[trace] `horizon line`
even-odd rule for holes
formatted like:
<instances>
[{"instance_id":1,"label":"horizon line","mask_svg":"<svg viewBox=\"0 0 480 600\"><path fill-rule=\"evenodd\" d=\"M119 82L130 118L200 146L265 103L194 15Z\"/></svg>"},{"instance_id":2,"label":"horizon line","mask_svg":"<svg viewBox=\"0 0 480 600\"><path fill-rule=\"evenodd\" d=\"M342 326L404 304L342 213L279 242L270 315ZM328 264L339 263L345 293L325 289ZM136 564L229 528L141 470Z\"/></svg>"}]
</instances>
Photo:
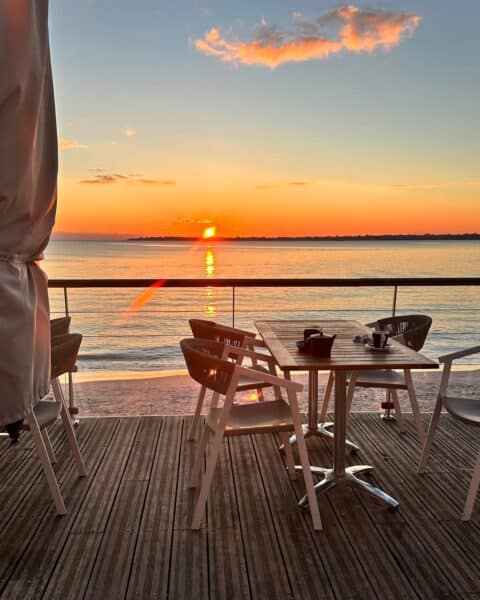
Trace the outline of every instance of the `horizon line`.
<instances>
[{"instance_id":1,"label":"horizon line","mask_svg":"<svg viewBox=\"0 0 480 600\"><path fill-rule=\"evenodd\" d=\"M78 237L62 237L70 235L67 233L59 233L58 236L52 236L52 241L201 241L207 243L226 241L274 241L378 241L389 241L430 240L434 241L457 240L480 240L480 232L467 232L465 233L434 233L412 234L363 234L341 235L297 236L219 236L206 240L198 236L180 236L176 235L154 236L135 236L131 237L120 235L113 237L100 234L96 237L89 236L84 238Z\"/></svg>"}]
</instances>

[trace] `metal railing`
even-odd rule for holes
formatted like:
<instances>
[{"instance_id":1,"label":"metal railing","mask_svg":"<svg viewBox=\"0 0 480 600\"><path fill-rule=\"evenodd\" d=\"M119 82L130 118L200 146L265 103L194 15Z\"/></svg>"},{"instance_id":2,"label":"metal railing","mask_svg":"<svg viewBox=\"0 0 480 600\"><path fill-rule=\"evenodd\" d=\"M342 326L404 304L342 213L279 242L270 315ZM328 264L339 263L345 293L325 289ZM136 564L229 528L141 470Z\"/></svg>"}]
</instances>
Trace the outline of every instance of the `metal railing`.
<instances>
[{"instance_id":1,"label":"metal railing","mask_svg":"<svg viewBox=\"0 0 480 600\"><path fill-rule=\"evenodd\" d=\"M49 288L62 288L64 293L65 314L69 315L68 289L89 288L146 288L154 286L161 288L204 288L208 287L231 288L232 292L232 325L235 326L235 294L237 288L283 288L287 287L304 288L328 288L391 287L393 291L392 300L392 317L396 314L399 287L439 287L480 286L480 277L389 277L387 278L260 278L224 278L220 279L188 278L153 279L149 278L135 279L50 279Z\"/></svg>"},{"instance_id":2,"label":"metal railing","mask_svg":"<svg viewBox=\"0 0 480 600\"><path fill-rule=\"evenodd\" d=\"M189 278L171 279L153 278L131 279L50 279L49 288L63 290L63 297L64 311L68 317L71 313L68 291L74 289L125 288L135 288L139 289L154 288L158 289L169 288L183 288L187 289L200 288L231 288L231 323L235 327L237 310L236 305L236 290L246 288L279 288L392 288L391 315L395 316L398 304L399 288L438 287L467 287L480 285L480 277L411 277L405 278L389 277L387 278L254 278L195 279ZM68 381L70 409L75 412L71 374Z\"/></svg>"}]
</instances>

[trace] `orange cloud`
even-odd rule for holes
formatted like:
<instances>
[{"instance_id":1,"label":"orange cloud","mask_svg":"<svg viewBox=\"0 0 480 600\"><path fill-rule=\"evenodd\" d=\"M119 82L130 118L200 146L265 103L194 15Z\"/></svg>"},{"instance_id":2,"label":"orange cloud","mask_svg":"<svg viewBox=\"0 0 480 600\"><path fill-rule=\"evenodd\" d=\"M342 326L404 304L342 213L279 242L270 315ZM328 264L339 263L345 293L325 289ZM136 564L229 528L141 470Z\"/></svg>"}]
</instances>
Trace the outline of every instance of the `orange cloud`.
<instances>
[{"instance_id":1,"label":"orange cloud","mask_svg":"<svg viewBox=\"0 0 480 600\"><path fill-rule=\"evenodd\" d=\"M265 21L256 28L256 35L252 41L229 41L222 36L217 28L213 27L202 38L195 41L195 48L204 54L216 57L223 61L238 64L266 66L272 69L287 62L300 62L325 59L342 51L357 52L371 52L378 48L389 50L400 43L404 35L412 35L421 20L421 16L382 10L362 10L352 6L344 6L317 18L307 18L298 13L293 16L295 28L293 32L284 32L274 25L268 25Z\"/></svg>"},{"instance_id":2,"label":"orange cloud","mask_svg":"<svg viewBox=\"0 0 480 600\"><path fill-rule=\"evenodd\" d=\"M102 169L93 169L92 172L100 173L91 178L82 180L78 183L87 184L112 184L120 180L128 180L129 183L144 185L163 186L172 186L176 185L176 181L172 180L148 179L146 178L137 178L140 176L136 174L130 175L125 175L118 173L104 173Z\"/></svg>"},{"instance_id":3,"label":"orange cloud","mask_svg":"<svg viewBox=\"0 0 480 600\"><path fill-rule=\"evenodd\" d=\"M59 146L60 150L79 149L84 149L88 147L87 145L79 143L77 140L60 138L59 141Z\"/></svg>"},{"instance_id":4,"label":"orange cloud","mask_svg":"<svg viewBox=\"0 0 480 600\"><path fill-rule=\"evenodd\" d=\"M291 181L291 182L276 184L262 184L256 185L256 189L260 190L264 190L280 188L285 188L294 187L296 188L304 186L309 185L309 182L305 181Z\"/></svg>"},{"instance_id":5,"label":"orange cloud","mask_svg":"<svg viewBox=\"0 0 480 600\"><path fill-rule=\"evenodd\" d=\"M138 179L135 183L140 183L145 185L162 186L167 186L176 185L176 181L170 180L145 179Z\"/></svg>"}]
</instances>

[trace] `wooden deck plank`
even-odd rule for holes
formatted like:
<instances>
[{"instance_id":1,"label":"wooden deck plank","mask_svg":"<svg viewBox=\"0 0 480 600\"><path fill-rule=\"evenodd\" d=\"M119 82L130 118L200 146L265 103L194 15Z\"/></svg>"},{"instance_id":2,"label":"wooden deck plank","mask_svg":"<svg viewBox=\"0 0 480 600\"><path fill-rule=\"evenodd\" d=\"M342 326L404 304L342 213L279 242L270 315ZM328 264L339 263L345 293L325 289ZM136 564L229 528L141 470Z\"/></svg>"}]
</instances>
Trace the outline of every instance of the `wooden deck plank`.
<instances>
[{"instance_id":1,"label":"wooden deck plank","mask_svg":"<svg viewBox=\"0 0 480 600\"><path fill-rule=\"evenodd\" d=\"M375 479L381 487L392 490L392 483L403 476L401 484L395 486L394 496L398 499L401 505L396 517L400 526L382 529L382 534L386 532L390 533L389 542L396 545L398 558L402 561L404 569L411 569L409 577L415 580L418 586L425 583L425 597L434 598L446 593L478 592L480 585L480 572L466 555L460 560L460 549L452 543L441 524L438 514L438 507L445 503L445 499L433 483L432 479L418 477L413 469L409 469L408 452L400 451L401 447L390 428L382 428L382 424L371 417L368 421L369 429L363 426L363 438L371 441L362 451L363 458L355 457L359 460L376 466ZM391 524L393 520L386 510L379 511L379 506L363 496L361 500L373 516L373 520L378 521L379 516ZM388 448L396 460L378 462L374 454L382 448ZM425 569L425 579L420 577L419 564ZM422 519L421 534L414 523ZM418 561L411 561L416 554ZM396 443L396 447L389 446L392 442ZM398 545L400 537L403 543ZM407 546L409 551L404 555ZM420 487L419 479L423 480ZM431 558L426 562L425 557ZM439 586L432 589L432 585ZM430 596L426 595L430 589Z\"/></svg>"},{"instance_id":2,"label":"wooden deck plank","mask_svg":"<svg viewBox=\"0 0 480 600\"><path fill-rule=\"evenodd\" d=\"M183 419L179 417L170 417L163 420L151 475L151 484L148 490L138 536L135 553L132 563L131 574L127 596L132 599L141 598L165 598L167 594L174 516L176 502L178 473L180 468L179 458L182 439Z\"/></svg>"},{"instance_id":3,"label":"wooden deck plank","mask_svg":"<svg viewBox=\"0 0 480 600\"><path fill-rule=\"evenodd\" d=\"M78 480L75 465L71 465L65 476L60 476L60 484L67 508L67 515L63 517L52 519L52 512L47 509L42 517L38 519L39 525L26 550L18 561L17 567L10 578L4 592L7 597L18 598L40 598L47 585L50 577L62 552L63 547L70 531L77 518L85 497L105 454L105 446L95 442L111 435L118 425L118 419L109 419L91 423L82 422L81 427L77 431L77 436L88 473L87 478Z\"/></svg>"},{"instance_id":4,"label":"wooden deck plank","mask_svg":"<svg viewBox=\"0 0 480 600\"><path fill-rule=\"evenodd\" d=\"M99 441L107 446L104 458L88 491L80 511L80 516L75 522L66 541L60 558L52 575L45 593L46 598L75 600L84 597L96 560L98 550L101 544L115 498L136 434L139 422L139 418L124 418L119 420L119 426L110 437Z\"/></svg>"},{"instance_id":5,"label":"wooden deck plank","mask_svg":"<svg viewBox=\"0 0 480 600\"><path fill-rule=\"evenodd\" d=\"M49 523L51 528L62 527L63 517L57 517L46 481L41 470L37 473L36 467L29 464L25 469L18 471L26 477L33 476L35 481L25 480L23 487L24 494L19 499L12 516L11 512L3 513L4 527L2 527L0 553L0 590L9 586L11 582L21 577L19 571L23 563L18 561L29 560L25 555L25 551L29 552L37 539L39 525L44 517ZM65 445L60 448L56 447L56 452L59 462L56 466L56 473L62 493L67 492L64 498L68 501L68 489L70 485L78 482L68 450ZM95 423L88 423L78 435L78 439L81 449L85 447L95 427ZM55 426L51 440L61 441L63 435L59 430L61 426ZM28 461L39 462L38 458L34 452ZM14 491L22 492L22 486L17 482L19 489Z\"/></svg>"},{"instance_id":6,"label":"wooden deck plank","mask_svg":"<svg viewBox=\"0 0 480 600\"><path fill-rule=\"evenodd\" d=\"M338 532L335 522L331 523L325 518L323 502L320 507L324 530L320 533L314 531L310 511L299 509L297 505L297 496L292 486L278 447L278 441L271 436L253 436L252 440L260 469L267 499L272 515L274 525L290 581L294 581L295 597L300 599L335 598L335 593L331 586L327 562L319 549L327 535L332 542L332 531ZM302 496L305 491L301 474L298 487ZM363 580L363 592L367 582Z\"/></svg>"},{"instance_id":7,"label":"wooden deck plank","mask_svg":"<svg viewBox=\"0 0 480 600\"><path fill-rule=\"evenodd\" d=\"M182 435L180 442L179 472L175 515L169 579L168 597L178 599L190 597L201 599L209 597L208 552L207 528L205 521L199 531L192 531L190 527L194 504L198 492L188 488L189 476L195 455L196 445L187 443L186 438L191 419L184 417Z\"/></svg>"},{"instance_id":8,"label":"wooden deck plank","mask_svg":"<svg viewBox=\"0 0 480 600\"><path fill-rule=\"evenodd\" d=\"M0 483L0 497L2 501L0 508L0 522L6 525L11 518L17 513L19 507L25 498L35 496L34 490L46 483L39 457L35 449L31 434L23 431L20 442L10 447L1 466L2 479ZM66 454L64 443L64 435L63 428L55 426L50 429L52 445L57 456L57 465L53 466L56 473L63 465L63 459ZM3 443L10 444L5 439ZM0 525L0 533L2 528Z\"/></svg>"},{"instance_id":9,"label":"wooden deck plank","mask_svg":"<svg viewBox=\"0 0 480 600\"><path fill-rule=\"evenodd\" d=\"M212 493L207 503L208 550L209 564L209 579L210 597L220 600L228 600L233 597L241 599L250 598L250 591L243 536L238 511L238 504L235 488L235 474L233 470L229 442L225 439L223 448L220 454L212 484Z\"/></svg>"},{"instance_id":10,"label":"wooden deck plank","mask_svg":"<svg viewBox=\"0 0 480 600\"><path fill-rule=\"evenodd\" d=\"M392 512L361 492L341 485L319 500L325 530L319 534L313 533L309 512L296 509L295 500L303 491L303 481L290 482L275 440L265 435L227 440L217 468L202 530L193 533L189 526L197 493L186 488L195 447L185 439L191 417L101 419L81 424L77 434L90 472L87 480L78 480L59 426L52 434L59 461L56 470L69 512L64 518L57 518L27 433L11 459L0 453L0 598L76 598L128 599L239 598L383 598L459 598L473 600L480 597L480 497L470 523L459 520L474 460L478 432L455 423L449 416L442 417L428 474L416 475L420 447L408 414L406 436L371 414L353 414L349 433L361 446L359 454L346 457L349 463L371 463L375 468L371 480L400 500L400 510ZM319 438L308 441L312 463L331 464L331 445ZM7 483L14 481L15 489L9 490Z\"/></svg>"},{"instance_id":11,"label":"wooden deck plank","mask_svg":"<svg viewBox=\"0 0 480 600\"><path fill-rule=\"evenodd\" d=\"M290 598L294 597L270 512L267 499L263 488L262 479L251 439L244 437L232 437L229 442L232 453L232 467L234 474L235 487L239 506L239 516L242 529L244 533L245 552L252 596L254 598Z\"/></svg>"},{"instance_id":12,"label":"wooden deck plank","mask_svg":"<svg viewBox=\"0 0 480 600\"><path fill-rule=\"evenodd\" d=\"M139 527L143 512L145 497L147 493L160 431L162 420L154 417L142 417L123 474L103 538L98 553L85 598L111 597L120 598L125 597L129 581L131 565L135 551Z\"/></svg>"},{"instance_id":13,"label":"wooden deck plank","mask_svg":"<svg viewBox=\"0 0 480 600\"><path fill-rule=\"evenodd\" d=\"M396 556L391 552L390 548L378 534L372 525L364 507L355 495L349 486L341 485L335 487L326 494L333 512L344 530L347 543L353 550L363 569L369 582L369 586L378 598L395 600L399 598L416 598L417 596L409 580L398 566ZM328 456L326 461L326 454L322 447L326 445L325 440L321 439L310 445L311 464L323 466L331 464L332 458ZM368 569L365 563L366 557L368 557Z\"/></svg>"}]
</instances>

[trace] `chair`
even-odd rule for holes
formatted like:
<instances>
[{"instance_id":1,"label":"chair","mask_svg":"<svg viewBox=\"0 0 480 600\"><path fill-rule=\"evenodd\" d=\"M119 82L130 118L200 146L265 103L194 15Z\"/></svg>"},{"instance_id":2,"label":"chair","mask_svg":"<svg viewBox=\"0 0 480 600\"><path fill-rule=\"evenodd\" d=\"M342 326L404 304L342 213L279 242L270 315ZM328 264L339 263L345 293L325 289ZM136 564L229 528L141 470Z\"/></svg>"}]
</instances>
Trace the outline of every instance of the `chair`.
<instances>
[{"instance_id":1,"label":"chair","mask_svg":"<svg viewBox=\"0 0 480 600\"><path fill-rule=\"evenodd\" d=\"M57 512L60 516L66 514L66 508L52 466L56 461L54 451L49 438L47 428L61 416L62 421L74 459L81 477L85 477L87 473L76 438L74 429L58 378L62 373L75 371L75 362L82 339L81 334L63 334L52 339L51 356L51 382L55 401L42 400L27 414L22 429L31 431Z\"/></svg>"},{"instance_id":2,"label":"chair","mask_svg":"<svg viewBox=\"0 0 480 600\"><path fill-rule=\"evenodd\" d=\"M480 427L480 398L475 399L447 396L447 390L453 361L460 358L480 353L480 346L448 354L439 358L439 362L444 364L443 371L436 403L424 445L417 473L425 473L434 435L437 428L442 406L449 412L452 417L472 426ZM462 516L462 520L466 521L470 520L480 483L480 449L476 461Z\"/></svg>"},{"instance_id":3,"label":"chair","mask_svg":"<svg viewBox=\"0 0 480 600\"><path fill-rule=\"evenodd\" d=\"M255 333L205 320L199 319L190 319L189 324L194 338L211 340L239 348L244 348L252 350L260 348L265 349L265 345L263 341L255 338ZM255 353L251 360L251 368L262 373L270 373L276 376L275 361L269 353ZM254 390L258 400L263 401L263 389L272 385L263 381L253 381L249 379L241 378L238 384L237 392ZM187 439L190 441L194 440L200 418L201 411L207 389L202 385L195 410L194 417ZM243 357L237 355L235 358L238 363L242 362ZM277 398L281 396L278 387L275 392ZM258 361L266 362L267 366L259 365Z\"/></svg>"},{"instance_id":4,"label":"chair","mask_svg":"<svg viewBox=\"0 0 480 600\"><path fill-rule=\"evenodd\" d=\"M398 398L397 390L407 390L419 439L423 443L425 435L414 388L410 369L404 369L403 373L390 369L381 370L364 370L349 375L349 386L347 396L347 412L350 410L355 387L376 388L385 389L390 394L397 417L400 432L405 432L405 427ZM430 316L413 314L402 316L384 318L368 324L369 327L388 332L391 338L417 351L421 350L423 346L432 322ZM320 417L321 422L325 422L333 383L333 373L331 372L329 378ZM381 405L388 407L388 402Z\"/></svg>"},{"instance_id":5,"label":"chair","mask_svg":"<svg viewBox=\"0 0 480 600\"><path fill-rule=\"evenodd\" d=\"M50 320L50 324L51 336L53 338L57 336L62 335L69 333L69 330L71 321L71 317L67 316L55 318Z\"/></svg>"},{"instance_id":6,"label":"chair","mask_svg":"<svg viewBox=\"0 0 480 600\"><path fill-rule=\"evenodd\" d=\"M193 516L192 529L200 528L201 523L215 468L225 436L233 436L269 433L279 433L286 446L287 469L291 477L295 477L295 469L292 450L288 440L289 431L297 434L297 445L315 530L321 530L321 521L305 442L297 402L297 392L302 390L303 385L266 373L262 373L227 360L228 356L234 353L238 356L260 359L255 352L247 349L225 345L215 341L199 339L184 339L180 343L190 376L204 388L212 390L214 394L191 474L190 487L198 487L200 472L202 468L209 438L213 436L213 442ZM281 398L262 402L245 404L233 404L241 379L271 384L286 391L288 402ZM220 396L224 396L222 406L218 407Z\"/></svg>"}]
</instances>

